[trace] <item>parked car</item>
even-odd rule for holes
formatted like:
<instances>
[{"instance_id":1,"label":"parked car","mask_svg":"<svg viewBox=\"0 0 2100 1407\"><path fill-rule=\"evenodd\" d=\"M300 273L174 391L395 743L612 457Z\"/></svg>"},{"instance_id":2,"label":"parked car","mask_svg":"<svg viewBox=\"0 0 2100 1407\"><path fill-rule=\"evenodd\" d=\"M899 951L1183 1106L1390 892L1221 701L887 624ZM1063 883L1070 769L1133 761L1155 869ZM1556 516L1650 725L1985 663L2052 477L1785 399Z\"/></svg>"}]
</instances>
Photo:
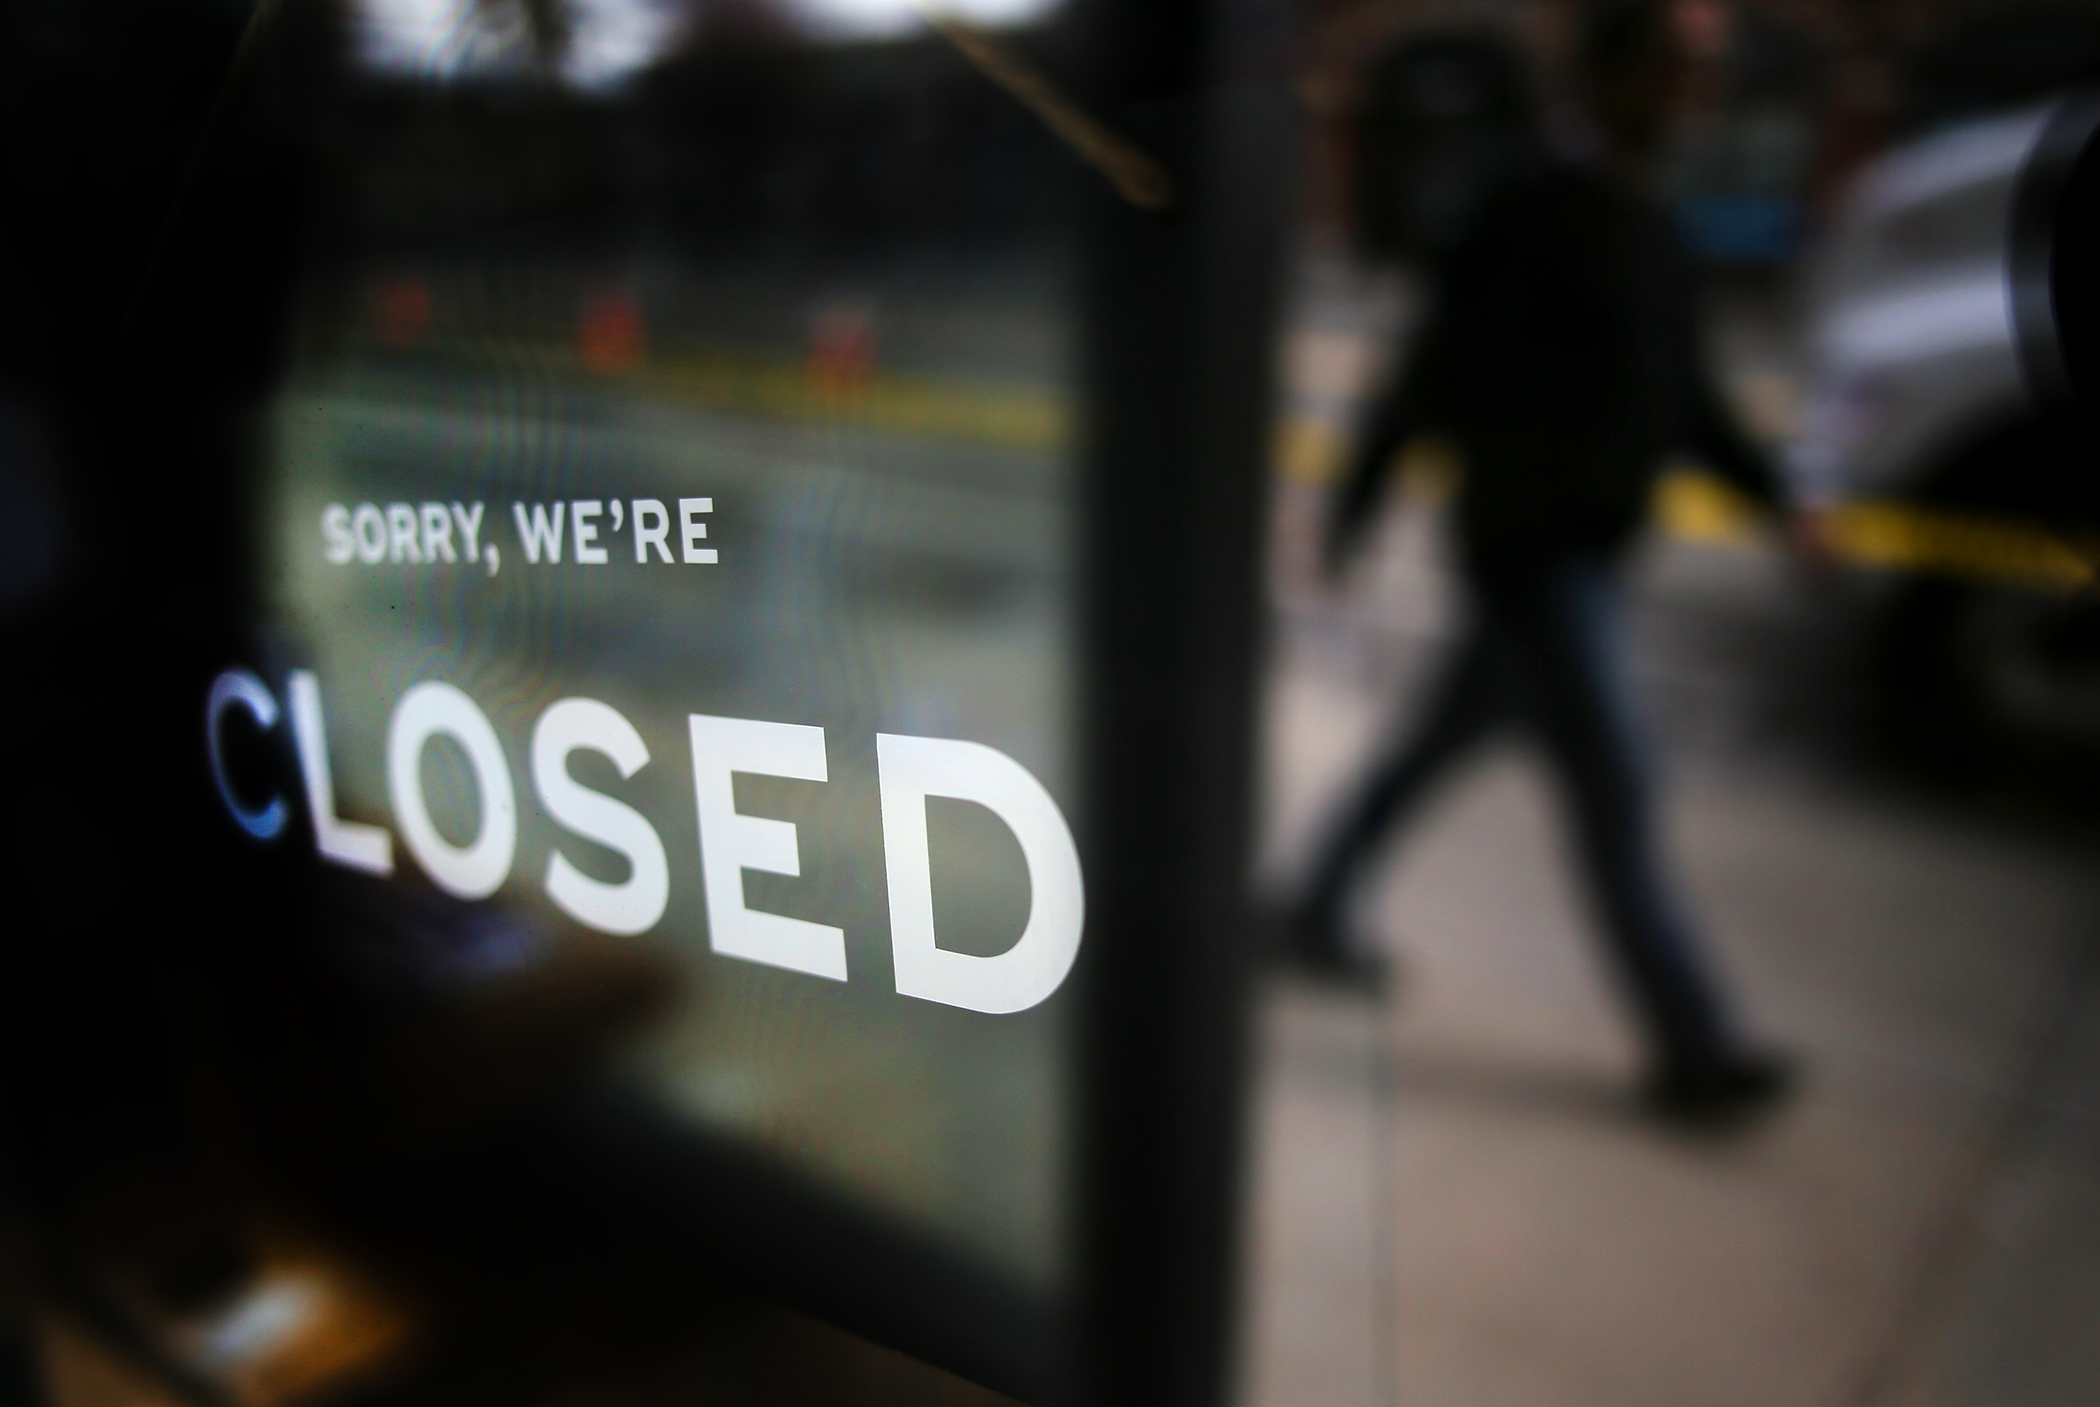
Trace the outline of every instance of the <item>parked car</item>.
<instances>
[{"instance_id":1,"label":"parked car","mask_svg":"<svg viewBox=\"0 0 2100 1407\"><path fill-rule=\"evenodd\" d=\"M1812 384L1793 468L1811 492L1842 503L1878 505L1911 539L1894 557L1908 566L1892 583L1876 623L1876 676L1888 735L1950 766L2003 763L2008 752L2100 764L2100 617L2090 565L2100 558L2100 473L2073 451L2069 425L2032 395L2023 373L2013 318L2010 227L2021 176L2056 106L2049 103L1964 121L1900 145L1864 171L1841 202L1809 280Z\"/></svg>"}]
</instances>

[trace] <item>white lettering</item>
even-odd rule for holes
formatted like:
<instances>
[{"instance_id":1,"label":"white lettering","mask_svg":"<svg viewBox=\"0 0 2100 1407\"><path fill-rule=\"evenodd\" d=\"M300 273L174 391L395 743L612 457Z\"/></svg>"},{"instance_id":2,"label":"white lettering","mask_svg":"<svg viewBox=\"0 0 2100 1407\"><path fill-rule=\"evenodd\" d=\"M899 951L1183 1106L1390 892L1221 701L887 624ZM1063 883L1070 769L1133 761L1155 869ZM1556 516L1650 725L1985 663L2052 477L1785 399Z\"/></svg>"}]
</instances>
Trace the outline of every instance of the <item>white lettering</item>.
<instances>
[{"instance_id":1,"label":"white lettering","mask_svg":"<svg viewBox=\"0 0 2100 1407\"><path fill-rule=\"evenodd\" d=\"M902 994L990 1014L1018 1012L1042 1002L1061 985L1076 958L1084 921L1084 893L1076 846L1057 804L1034 776L1006 754L977 743L877 734L877 755L896 990ZM988 808L1006 824L1020 844L1029 873L1031 901L1025 931L1010 950L989 958L939 948L934 930L931 871L925 808L929 795L968 800Z\"/></svg>"},{"instance_id":2,"label":"white lettering","mask_svg":"<svg viewBox=\"0 0 2100 1407\"><path fill-rule=\"evenodd\" d=\"M338 503L330 503L323 510L320 521L323 534L326 540L325 559L331 564L339 565L348 563L357 552L356 540L351 530L349 509Z\"/></svg>"},{"instance_id":3,"label":"white lettering","mask_svg":"<svg viewBox=\"0 0 2100 1407\"><path fill-rule=\"evenodd\" d=\"M791 876L801 875L797 831L791 823L743 815L735 810L732 773L741 772L824 782L828 775L823 731L819 727L688 715L704 887L712 950L755 962L842 981L847 978L843 930L746 907L742 871L747 868Z\"/></svg>"},{"instance_id":4,"label":"white lettering","mask_svg":"<svg viewBox=\"0 0 2100 1407\"><path fill-rule=\"evenodd\" d=\"M649 562L648 549L652 544L664 563L671 563L673 559L667 542L671 522L666 507L659 499L636 499L633 504L636 563Z\"/></svg>"},{"instance_id":5,"label":"white lettering","mask_svg":"<svg viewBox=\"0 0 2100 1407\"><path fill-rule=\"evenodd\" d=\"M366 564L376 564L385 558L387 550L387 527L384 517L375 505L368 502L359 504L353 515L353 528L359 559Z\"/></svg>"},{"instance_id":6,"label":"white lettering","mask_svg":"<svg viewBox=\"0 0 2100 1407\"><path fill-rule=\"evenodd\" d=\"M712 498L680 498L678 504L682 543L682 560L686 563L713 564L719 558L714 548L701 548L696 545L707 537L707 524L698 521L698 515L712 512Z\"/></svg>"},{"instance_id":7,"label":"white lettering","mask_svg":"<svg viewBox=\"0 0 2100 1407\"><path fill-rule=\"evenodd\" d=\"M1085 894L1077 846L1055 799L1017 760L979 743L878 733L876 761L895 988L898 994L992 1015L1030 1010L1061 988L1077 960L1085 923ZM711 949L727 956L836 981L849 979L844 931L837 927L749 907L745 871L801 877L800 839L795 824L736 810L736 774L828 782L827 743L821 727L691 714L688 719L702 883ZM500 740L486 715L464 692L445 682L425 681L410 688L393 710L385 745L386 784L396 823L410 852L437 887L465 901L489 897L506 885L516 860L518 820L513 778ZM614 851L626 862L627 877L614 883L587 876L557 844L549 850L543 878L550 900L572 919L602 932L637 936L659 925L667 911L671 878L662 836L640 810L571 776L571 757L583 749L604 755L626 781L653 759L640 733L619 711L597 700L569 696L547 707L533 727L530 756L532 786L548 816L572 835ZM990 811L1019 843L1030 897L1021 934L1005 952L984 958L940 946L926 811L932 796L966 801ZM288 711L317 848L328 861L381 876L393 872L392 836L387 828L337 817L322 703L313 671L290 673ZM254 671L231 667L212 680L203 718L212 779L229 814L250 837L267 842L283 833L291 811L284 795L254 805L236 794L226 767L223 730L235 710L265 733L279 722L279 702ZM464 750L479 803L471 842L455 846L433 824L423 770L428 743L442 733Z\"/></svg>"},{"instance_id":8,"label":"white lettering","mask_svg":"<svg viewBox=\"0 0 2100 1407\"><path fill-rule=\"evenodd\" d=\"M602 510L602 502L597 500L580 500L570 504L570 515L574 541L575 559L579 564L600 564L608 561L606 548L591 545L597 541L598 531L595 520Z\"/></svg>"},{"instance_id":9,"label":"white lettering","mask_svg":"<svg viewBox=\"0 0 2100 1407\"><path fill-rule=\"evenodd\" d=\"M418 521L415 509L407 503L392 503L386 509L390 543L390 560L396 562L405 561L419 563L423 560L417 544Z\"/></svg>"},{"instance_id":10,"label":"white lettering","mask_svg":"<svg viewBox=\"0 0 2100 1407\"><path fill-rule=\"evenodd\" d=\"M512 783L501 744L487 718L466 694L449 684L429 680L412 687L395 708L387 741L387 780L391 803L408 848L438 887L461 899L480 899L494 893L508 877L515 851L516 813ZM430 818L422 785L421 762L424 745L435 735L446 734L462 745L474 773L481 812L476 840L464 848L452 845L437 830Z\"/></svg>"},{"instance_id":11,"label":"white lettering","mask_svg":"<svg viewBox=\"0 0 2100 1407\"><path fill-rule=\"evenodd\" d=\"M544 555L546 561L557 564L561 561L563 520L565 505L557 501L552 507L551 522L545 504L532 504L529 520L525 504L513 504L514 515L526 552L528 563L538 564Z\"/></svg>"},{"instance_id":12,"label":"white lettering","mask_svg":"<svg viewBox=\"0 0 2100 1407\"><path fill-rule=\"evenodd\" d=\"M535 725L530 749L534 785L548 813L559 823L582 836L623 853L632 870L625 883L604 883L582 874L557 848L549 858L545 887L558 906L581 923L608 933L631 935L646 932L662 918L668 898L668 868L662 840L646 818L622 802L580 785L567 773L568 754L580 748L596 750L611 758L625 779L649 761L649 750L630 722L610 706L587 698L565 698L548 707Z\"/></svg>"},{"instance_id":13,"label":"white lettering","mask_svg":"<svg viewBox=\"0 0 2100 1407\"><path fill-rule=\"evenodd\" d=\"M445 504L432 502L420 504L423 556L426 561L452 563L457 561L451 538L451 519Z\"/></svg>"},{"instance_id":14,"label":"white lettering","mask_svg":"<svg viewBox=\"0 0 2100 1407\"><path fill-rule=\"evenodd\" d=\"M293 671L288 678L293 729L318 852L328 860L346 867L384 876L392 872L390 835L383 827L341 820L336 816L323 715L316 677L311 671Z\"/></svg>"},{"instance_id":15,"label":"white lettering","mask_svg":"<svg viewBox=\"0 0 2100 1407\"><path fill-rule=\"evenodd\" d=\"M485 505L477 500L472 506L471 515L464 506L456 501L451 504L451 512L460 532L465 545L466 560L471 564L479 560L478 535Z\"/></svg>"}]
</instances>

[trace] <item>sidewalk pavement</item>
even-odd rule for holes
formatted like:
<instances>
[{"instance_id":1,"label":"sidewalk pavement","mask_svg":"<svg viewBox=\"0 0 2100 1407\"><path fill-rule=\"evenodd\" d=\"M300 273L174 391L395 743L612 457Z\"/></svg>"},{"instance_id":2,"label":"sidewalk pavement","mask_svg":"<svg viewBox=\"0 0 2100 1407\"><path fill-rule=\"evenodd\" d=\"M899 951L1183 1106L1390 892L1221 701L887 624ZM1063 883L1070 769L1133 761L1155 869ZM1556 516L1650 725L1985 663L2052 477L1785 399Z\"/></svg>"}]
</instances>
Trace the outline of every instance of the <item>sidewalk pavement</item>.
<instances>
[{"instance_id":1,"label":"sidewalk pavement","mask_svg":"<svg viewBox=\"0 0 2100 1407\"><path fill-rule=\"evenodd\" d=\"M1244 1379L1248 1405L1402 1403L1449 1407L1951 1407L2100 1402L2100 870L2085 843L1932 809L1769 749L1671 745L1664 759L1668 837L1692 901L1755 1029L1805 1057L1804 1093L1771 1125L1735 1141L1702 1144L1640 1122L1629 1099L1636 1059L1560 856L1561 837L1543 775L1519 746L1500 748L1457 781L1404 838L1365 909L1367 922L1403 961L1400 986L1384 1008L1279 982L1263 997ZM1270 870L1284 870L1419 668L1439 610L1434 569L1404 550L1385 589L1418 613L1379 649L1307 611L1278 630L1267 757ZM1650 573L1649 595L1682 597L1718 580L1724 605L1743 563L1679 544ZM1664 719L1666 739L1714 736Z\"/></svg>"}]
</instances>

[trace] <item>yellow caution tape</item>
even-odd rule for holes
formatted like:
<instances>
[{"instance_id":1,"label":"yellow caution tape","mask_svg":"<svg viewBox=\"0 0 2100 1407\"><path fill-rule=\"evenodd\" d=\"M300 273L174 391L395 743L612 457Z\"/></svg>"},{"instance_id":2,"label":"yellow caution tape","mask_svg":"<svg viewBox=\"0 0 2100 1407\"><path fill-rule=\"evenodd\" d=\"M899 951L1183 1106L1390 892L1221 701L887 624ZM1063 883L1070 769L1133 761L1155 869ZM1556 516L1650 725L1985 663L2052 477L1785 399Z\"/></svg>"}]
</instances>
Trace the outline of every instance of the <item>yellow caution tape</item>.
<instances>
[{"instance_id":1,"label":"yellow caution tape","mask_svg":"<svg viewBox=\"0 0 2100 1407\"><path fill-rule=\"evenodd\" d=\"M726 352L689 351L648 357L616 379L638 391L712 409L926 438L969 441L1013 449L1053 451L1070 443L1075 416L1068 399L1033 384L875 371L851 378L832 377L805 363ZM2100 540L2076 541L2039 524L1967 514L1889 499L1851 501L1832 510L1829 524L1840 556L1860 566L1921 572L2055 591L2087 589L2100 573ZM1747 540L1758 531L1758 512L1720 480L1687 466L1677 466L1658 481L1654 515L1665 532L1685 540L1722 542ZM1285 481L1317 485L1331 480L1346 445L1333 423L1301 414L1279 421L1272 458ZM1451 447L1429 439L1410 446L1398 466L1407 494L1421 501L1440 502L1454 490L1462 467ZM545 371L585 373L572 352L538 343L529 347L425 343L423 348L515 365L521 352Z\"/></svg>"},{"instance_id":2,"label":"yellow caution tape","mask_svg":"<svg viewBox=\"0 0 2100 1407\"><path fill-rule=\"evenodd\" d=\"M1829 513L1830 532L1839 555L1857 565L1910 571L2053 591L2076 591L2093 585L2100 565L2100 539L2079 541L2036 523L1956 511L1893 499L1861 499L1835 506ZM1678 468L1665 475L1658 485L1655 508L1658 521L1670 535L1693 540L1721 541L1747 539L1756 529L1757 512L1731 488L1700 471Z\"/></svg>"}]
</instances>

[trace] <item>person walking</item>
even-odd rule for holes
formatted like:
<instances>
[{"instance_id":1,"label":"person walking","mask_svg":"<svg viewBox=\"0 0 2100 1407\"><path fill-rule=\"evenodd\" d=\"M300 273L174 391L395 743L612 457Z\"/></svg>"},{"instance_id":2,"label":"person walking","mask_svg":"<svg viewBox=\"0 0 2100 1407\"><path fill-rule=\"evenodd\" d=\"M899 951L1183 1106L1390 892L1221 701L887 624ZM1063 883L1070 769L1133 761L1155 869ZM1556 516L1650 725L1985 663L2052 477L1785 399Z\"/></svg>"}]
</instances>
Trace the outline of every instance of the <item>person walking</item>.
<instances>
[{"instance_id":1,"label":"person walking","mask_svg":"<svg viewBox=\"0 0 2100 1407\"><path fill-rule=\"evenodd\" d=\"M1472 619L1421 710L1341 813L1293 916L1290 956L1311 973L1345 981L1378 980L1383 965L1352 947L1343 921L1348 893L1380 841L1458 757L1506 722L1520 721L1538 738L1564 787L1581 863L1613 968L1647 1039L1651 1060L1643 1097L1659 1114L1694 1121L1732 1121L1774 1103L1791 1086L1791 1063L1742 1037L1659 854L1650 778L1621 653L1622 573L1667 453L1686 450L1756 501L1789 514L1786 487L1724 406L1705 363L1697 320L1695 267L1667 216L1640 193L1685 69L1668 8L1655 0L1616 0L1591 9L1578 56L1578 86L1602 147L1595 161L1541 160L1490 196L1442 263L1424 330L1364 425L1328 523L1324 557L1330 574L1346 563L1388 484L1391 458L1416 433L1439 432L1460 451L1465 469L1455 508L1458 557Z\"/></svg>"}]
</instances>

